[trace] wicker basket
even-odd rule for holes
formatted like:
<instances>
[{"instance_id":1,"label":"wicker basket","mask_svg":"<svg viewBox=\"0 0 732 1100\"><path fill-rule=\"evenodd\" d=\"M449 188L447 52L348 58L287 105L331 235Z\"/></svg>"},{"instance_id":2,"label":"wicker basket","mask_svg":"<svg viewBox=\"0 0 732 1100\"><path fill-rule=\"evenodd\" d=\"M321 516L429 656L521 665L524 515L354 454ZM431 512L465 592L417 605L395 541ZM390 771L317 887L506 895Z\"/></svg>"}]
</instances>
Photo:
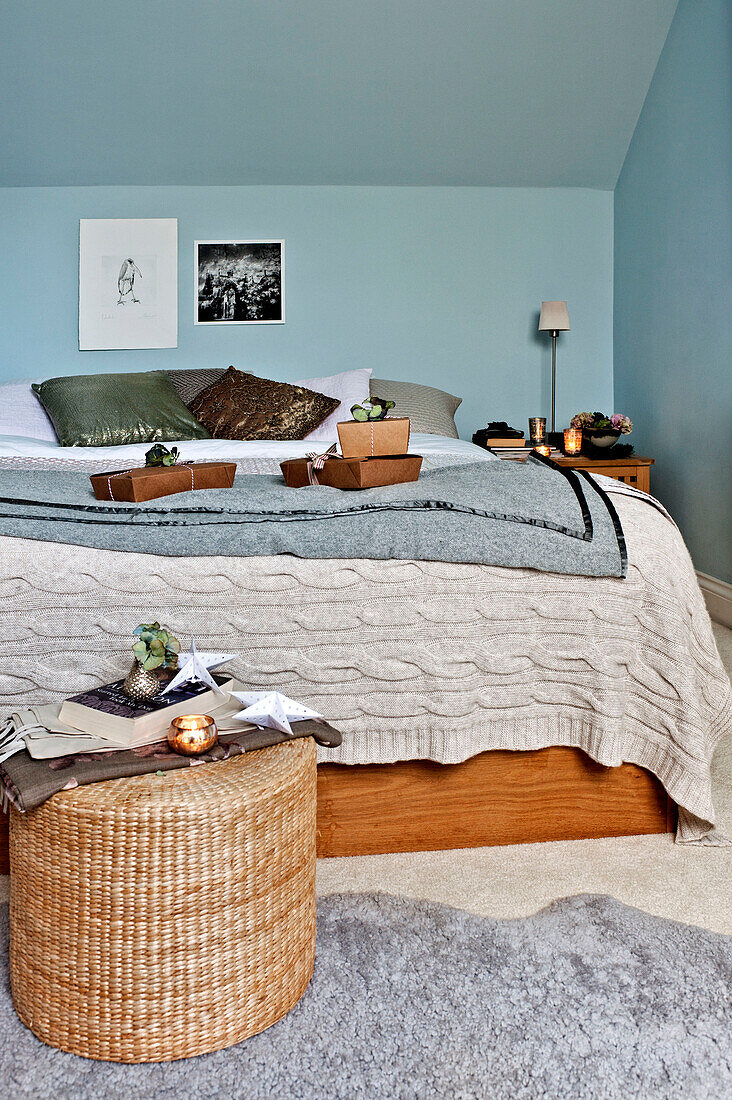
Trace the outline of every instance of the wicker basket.
<instances>
[{"instance_id":1,"label":"wicker basket","mask_svg":"<svg viewBox=\"0 0 732 1100\"><path fill-rule=\"evenodd\" d=\"M58 794L27 816L12 812L10 836L11 876L11 927L10 972L14 1004L23 1022L45 1043L86 1057L122 1062L168 1061L229 1047L275 1023L299 1001L313 971L315 942L315 855L316 749L309 737L211 765L94 784Z\"/></svg>"}]
</instances>

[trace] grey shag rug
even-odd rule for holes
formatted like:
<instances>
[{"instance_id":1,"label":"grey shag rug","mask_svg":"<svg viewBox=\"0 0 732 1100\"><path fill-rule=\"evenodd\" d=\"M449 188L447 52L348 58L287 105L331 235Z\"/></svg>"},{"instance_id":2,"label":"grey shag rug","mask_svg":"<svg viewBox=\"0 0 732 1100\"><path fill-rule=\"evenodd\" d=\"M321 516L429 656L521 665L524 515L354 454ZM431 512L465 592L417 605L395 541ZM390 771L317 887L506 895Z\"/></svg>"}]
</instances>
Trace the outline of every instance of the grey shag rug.
<instances>
[{"instance_id":1,"label":"grey shag rug","mask_svg":"<svg viewBox=\"0 0 732 1100\"><path fill-rule=\"evenodd\" d=\"M190 1060L158 1065L126 1066L90 1061L43 1046L19 1021L12 1006L7 970L7 906L1 906L2 976L0 983L0 1091L6 1096L84 1100L168 1098L360 1098L551 1098L575 1100L639 1097L711 1100L732 1095L732 938L648 915L606 896L585 895L559 901L532 918L494 921L440 905L384 895L334 895L319 901L318 952L314 978L302 1001L282 1022L235 1048Z\"/></svg>"}]
</instances>

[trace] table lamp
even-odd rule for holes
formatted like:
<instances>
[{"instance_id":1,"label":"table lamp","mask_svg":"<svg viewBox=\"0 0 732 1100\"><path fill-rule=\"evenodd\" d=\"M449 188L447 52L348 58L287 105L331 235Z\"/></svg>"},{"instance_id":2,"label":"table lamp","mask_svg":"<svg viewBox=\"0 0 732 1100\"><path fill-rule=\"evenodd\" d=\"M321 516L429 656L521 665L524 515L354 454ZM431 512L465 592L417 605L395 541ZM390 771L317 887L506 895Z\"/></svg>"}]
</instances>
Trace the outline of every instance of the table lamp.
<instances>
[{"instance_id":1,"label":"table lamp","mask_svg":"<svg viewBox=\"0 0 732 1100\"><path fill-rule=\"evenodd\" d=\"M555 394L556 372L556 342L559 331L570 331L570 325L566 301L542 301L538 330L550 332L552 337L552 389L551 412L551 433L555 435ZM552 440L550 435L550 442L557 446L556 440Z\"/></svg>"}]
</instances>

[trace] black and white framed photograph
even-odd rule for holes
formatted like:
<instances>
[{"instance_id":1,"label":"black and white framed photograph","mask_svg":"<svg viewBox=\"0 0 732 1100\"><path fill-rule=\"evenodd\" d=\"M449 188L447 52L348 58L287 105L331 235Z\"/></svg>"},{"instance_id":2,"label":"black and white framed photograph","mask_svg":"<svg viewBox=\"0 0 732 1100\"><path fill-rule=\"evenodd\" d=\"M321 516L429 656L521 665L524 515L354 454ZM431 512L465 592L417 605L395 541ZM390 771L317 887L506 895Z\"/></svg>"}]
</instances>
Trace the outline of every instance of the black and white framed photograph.
<instances>
[{"instance_id":1,"label":"black and white framed photograph","mask_svg":"<svg viewBox=\"0 0 732 1100\"><path fill-rule=\"evenodd\" d=\"M80 224L79 250L79 350L123 350L177 347L177 219L81 219Z\"/></svg>"},{"instance_id":2,"label":"black and white framed photograph","mask_svg":"<svg viewBox=\"0 0 732 1100\"><path fill-rule=\"evenodd\" d=\"M284 322L284 240L260 241L194 241L196 277L195 324L272 324Z\"/></svg>"}]
</instances>

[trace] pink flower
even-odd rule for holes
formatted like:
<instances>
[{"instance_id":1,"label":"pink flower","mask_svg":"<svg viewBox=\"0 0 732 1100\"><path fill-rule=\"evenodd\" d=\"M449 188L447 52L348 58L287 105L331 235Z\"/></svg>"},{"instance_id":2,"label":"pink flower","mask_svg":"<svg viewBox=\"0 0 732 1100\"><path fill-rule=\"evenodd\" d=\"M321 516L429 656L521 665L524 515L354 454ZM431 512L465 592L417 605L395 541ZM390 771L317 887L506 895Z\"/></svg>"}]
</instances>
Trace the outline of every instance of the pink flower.
<instances>
[{"instance_id":1,"label":"pink flower","mask_svg":"<svg viewBox=\"0 0 732 1100\"><path fill-rule=\"evenodd\" d=\"M614 428L624 434L629 434L632 430L633 426L631 420L625 415L616 413L609 417Z\"/></svg>"}]
</instances>

